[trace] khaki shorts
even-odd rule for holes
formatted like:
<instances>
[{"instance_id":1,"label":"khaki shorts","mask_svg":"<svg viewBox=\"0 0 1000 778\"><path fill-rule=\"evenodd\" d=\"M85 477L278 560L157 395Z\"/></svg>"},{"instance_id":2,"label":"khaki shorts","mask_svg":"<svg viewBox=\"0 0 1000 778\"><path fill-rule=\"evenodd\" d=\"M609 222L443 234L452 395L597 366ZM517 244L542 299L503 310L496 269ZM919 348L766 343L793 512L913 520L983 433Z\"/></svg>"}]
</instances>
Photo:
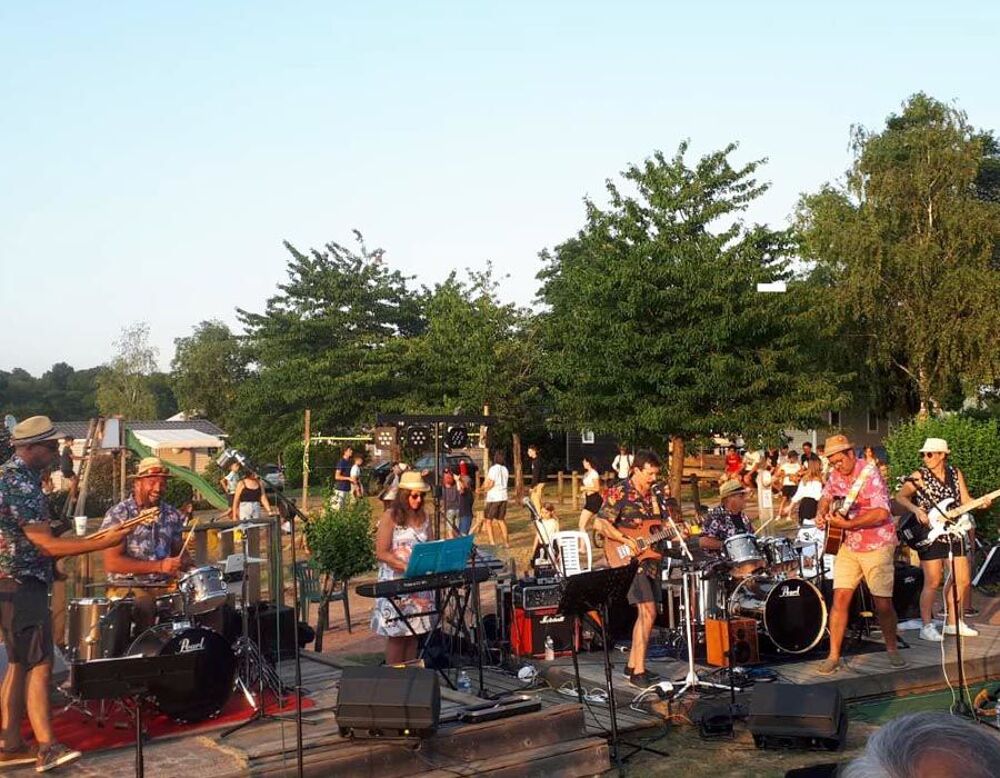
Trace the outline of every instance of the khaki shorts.
<instances>
[{"instance_id":1,"label":"khaki shorts","mask_svg":"<svg viewBox=\"0 0 1000 778\"><path fill-rule=\"evenodd\" d=\"M894 572L894 557L895 547L889 546L866 552L855 552L843 544L835 557L833 589L855 589L863 578L872 596L891 598L893 594Z\"/></svg>"}]
</instances>

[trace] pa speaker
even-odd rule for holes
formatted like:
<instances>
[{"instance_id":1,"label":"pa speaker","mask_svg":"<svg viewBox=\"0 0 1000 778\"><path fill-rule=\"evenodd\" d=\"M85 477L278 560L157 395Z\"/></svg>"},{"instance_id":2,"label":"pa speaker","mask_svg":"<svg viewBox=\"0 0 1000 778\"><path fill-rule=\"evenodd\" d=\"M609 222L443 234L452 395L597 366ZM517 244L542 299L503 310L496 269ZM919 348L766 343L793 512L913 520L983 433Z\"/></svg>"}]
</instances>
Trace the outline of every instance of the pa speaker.
<instances>
[{"instance_id":1,"label":"pa speaker","mask_svg":"<svg viewBox=\"0 0 1000 778\"><path fill-rule=\"evenodd\" d=\"M826 750L833 751L840 749L845 741L848 723L846 710L839 690L825 685L757 684L753 690L748 725L757 748L788 748Z\"/></svg>"},{"instance_id":2,"label":"pa speaker","mask_svg":"<svg viewBox=\"0 0 1000 778\"><path fill-rule=\"evenodd\" d=\"M441 700L438 676L434 670L418 668L398 668L382 666L344 668L340 681L335 716L341 735L368 736L428 736L436 730L439 722Z\"/></svg>"}]
</instances>

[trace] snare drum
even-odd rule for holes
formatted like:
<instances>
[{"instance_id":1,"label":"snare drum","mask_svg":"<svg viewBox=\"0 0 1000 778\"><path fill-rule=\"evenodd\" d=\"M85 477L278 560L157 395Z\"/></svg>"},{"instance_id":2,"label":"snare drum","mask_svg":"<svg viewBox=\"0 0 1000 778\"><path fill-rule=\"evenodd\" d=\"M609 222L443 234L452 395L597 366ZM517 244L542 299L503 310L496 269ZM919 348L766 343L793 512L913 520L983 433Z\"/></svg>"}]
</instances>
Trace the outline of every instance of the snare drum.
<instances>
[{"instance_id":1,"label":"snare drum","mask_svg":"<svg viewBox=\"0 0 1000 778\"><path fill-rule=\"evenodd\" d=\"M67 658L71 661L90 661L95 659L119 657L123 655L131 639L133 613L135 601L133 597L114 600L102 597L72 599L68 604L66 634Z\"/></svg>"},{"instance_id":2,"label":"snare drum","mask_svg":"<svg viewBox=\"0 0 1000 778\"><path fill-rule=\"evenodd\" d=\"M732 564L731 573L732 577L736 579L744 578L765 566L765 557L756 537L752 534L742 533L727 538L724 542L724 548L727 555Z\"/></svg>"},{"instance_id":3,"label":"snare drum","mask_svg":"<svg viewBox=\"0 0 1000 778\"><path fill-rule=\"evenodd\" d=\"M184 605L184 595L180 592L171 592L171 593L158 596L155 599L155 612L156 616L155 621L157 624L181 621L185 620Z\"/></svg>"},{"instance_id":4,"label":"snare drum","mask_svg":"<svg viewBox=\"0 0 1000 778\"><path fill-rule=\"evenodd\" d=\"M183 599L183 610L186 615L194 615L206 613L216 609L226 602L228 589L221 572L218 568L211 566L204 566L192 570L178 580L178 589Z\"/></svg>"}]
</instances>

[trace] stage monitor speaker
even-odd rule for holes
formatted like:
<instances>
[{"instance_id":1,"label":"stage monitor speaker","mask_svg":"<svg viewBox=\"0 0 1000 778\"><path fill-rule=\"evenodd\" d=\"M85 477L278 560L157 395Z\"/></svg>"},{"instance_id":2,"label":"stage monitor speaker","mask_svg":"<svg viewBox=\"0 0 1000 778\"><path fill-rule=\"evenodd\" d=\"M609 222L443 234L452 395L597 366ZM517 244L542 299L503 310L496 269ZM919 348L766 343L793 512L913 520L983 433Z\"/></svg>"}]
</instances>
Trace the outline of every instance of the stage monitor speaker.
<instances>
[{"instance_id":1,"label":"stage monitor speaker","mask_svg":"<svg viewBox=\"0 0 1000 778\"><path fill-rule=\"evenodd\" d=\"M441 697L438 676L434 670L418 668L398 668L384 666L345 667L340 680L335 716L341 735L368 736L428 736L437 729L440 717Z\"/></svg>"},{"instance_id":2,"label":"stage monitor speaker","mask_svg":"<svg viewBox=\"0 0 1000 778\"><path fill-rule=\"evenodd\" d=\"M758 684L753 688L748 725L757 748L790 748L834 751L840 749L845 741L848 723L846 710L839 689L825 685Z\"/></svg>"},{"instance_id":3,"label":"stage monitor speaker","mask_svg":"<svg viewBox=\"0 0 1000 778\"><path fill-rule=\"evenodd\" d=\"M733 653L732 664L738 666L760 662L757 635L757 622L752 619L710 619L706 620L706 635L707 663L714 666L724 667L730 664L727 652L731 649ZM729 629L727 634L727 624Z\"/></svg>"},{"instance_id":4,"label":"stage monitor speaker","mask_svg":"<svg viewBox=\"0 0 1000 778\"><path fill-rule=\"evenodd\" d=\"M559 614L555 608L526 611L522 608L514 606L511 626L511 645L514 654L520 657L544 657L546 637L552 636L556 656L568 655L572 652L573 626L576 620L569 616Z\"/></svg>"}]
</instances>

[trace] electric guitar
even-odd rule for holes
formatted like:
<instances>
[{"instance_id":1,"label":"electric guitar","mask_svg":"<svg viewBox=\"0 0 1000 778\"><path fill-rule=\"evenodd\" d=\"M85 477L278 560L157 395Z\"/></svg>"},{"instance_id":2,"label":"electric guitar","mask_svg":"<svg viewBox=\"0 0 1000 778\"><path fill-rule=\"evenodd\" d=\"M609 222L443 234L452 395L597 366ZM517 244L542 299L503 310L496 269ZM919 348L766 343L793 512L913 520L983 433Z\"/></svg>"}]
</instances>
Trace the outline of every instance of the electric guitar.
<instances>
[{"instance_id":1,"label":"electric guitar","mask_svg":"<svg viewBox=\"0 0 1000 778\"><path fill-rule=\"evenodd\" d=\"M609 566L614 568L626 566L635 558L641 561L662 558L662 554L654 548L656 543L677 537L673 527L668 525L664 527L657 519L643 522L642 526L634 528L618 527L619 531L628 538L636 542L639 551L634 551L628 543L615 540L605 536L604 545L605 556ZM650 524L654 525L647 529Z\"/></svg>"},{"instance_id":2,"label":"electric guitar","mask_svg":"<svg viewBox=\"0 0 1000 778\"><path fill-rule=\"evenodd\" d=\"M930 529L925 543L929 544L934 542L949 529L949 525L954 525L959 532L967 532L972 529L973 524L970 512L1000 496L1000 490L996 490L966 503L956 506L954 498L947 498L939 502L926 512L930 521Z\"/></svg>"}]
</instances>

